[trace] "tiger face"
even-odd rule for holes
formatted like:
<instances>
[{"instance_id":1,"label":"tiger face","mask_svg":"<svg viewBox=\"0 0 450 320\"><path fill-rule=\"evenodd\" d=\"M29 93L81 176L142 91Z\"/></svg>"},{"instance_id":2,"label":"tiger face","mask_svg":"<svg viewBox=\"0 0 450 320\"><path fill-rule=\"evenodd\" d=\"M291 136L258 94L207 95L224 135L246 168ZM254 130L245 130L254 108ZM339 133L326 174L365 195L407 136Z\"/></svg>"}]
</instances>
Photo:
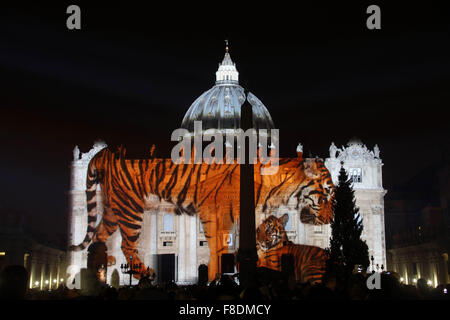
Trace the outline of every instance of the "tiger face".
<instances>
[{"instance_id":1,"label":"tiger face","mask_svg":"<svg viewBox=\"0 0 450 320\"><path fill-rule=\"evenodd\" d=\"M278 246L283 245L284 242L288 240L285 230L285 226L289 219L289 215L285 213L282 217L278 218L272 215L265 219L256 230L256 237L257 247L262 250L265 251L275 248Z\"/></svg>"},{"instance_id":2,"label":"tiger face","mask_svg":"<svg viewBox=\"0 0 450 320\"><path fill-rule=\"evenodd\" d=\"M324 165L322 160L318 159L305 161L305 169L304 169L306 178L304 182L295 193L295 197L297 202L296 208L300 211L300 218L303 223L312 224L326 224L330 223L333 217L332 207L334 196L334 192L335 188L330 174L328 170Z\"/></svg>"}]
</instances>

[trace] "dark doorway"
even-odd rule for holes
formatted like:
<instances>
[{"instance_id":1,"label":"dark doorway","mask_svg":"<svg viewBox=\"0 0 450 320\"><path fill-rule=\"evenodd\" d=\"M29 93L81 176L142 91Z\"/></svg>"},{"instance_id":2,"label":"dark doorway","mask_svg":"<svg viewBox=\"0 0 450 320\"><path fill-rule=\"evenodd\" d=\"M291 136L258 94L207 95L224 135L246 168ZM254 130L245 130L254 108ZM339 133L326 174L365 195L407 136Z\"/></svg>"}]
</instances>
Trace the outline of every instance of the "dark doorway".
<instances>
[{"instance_id":1,"label":"dark doorway","mask_svg":"<svg viewBox=\"0 0 450 320\"><path fill-rule=\"evenodd\" d=\"M205 286L208 282L208 266L204 264L201 264L198 268L198 284L201 286Z\"/></svg>"},{"instance_id":2,"label":"dark doorway","mask_svg":"<svg viewBox=\"0 0 450 320\"><path fill-rule=\"evenodd\" d=\"M160 283L167 283L173 281L175 281L175 254L162 254L158 255L158 278Z\"/></svg>"},{"instance_id":3,"label":"dark doorway","mask_svg":"<svg viewBox=\"0 0 450 320\"><path fill-rule=\"evenodd\" d=\"M281 258L281 269L283 276L285 276L287 277L294 274L294 267L295 263L294 260L294 256L291 254L283 254Z\"/></svg>"},{"instance_id":4,"label":"dark doorway","mask_svg":"<svg viewBox=\"0 0 450 320\"><path fill-rule=\"evenodd\" d=\"M234 273L235 259L234 254L230 254L228 253L226 254L222 254L221 259L221 273Z\"/></svg>"},{"instance_id":5,"label":"dark doorway","mask_svg":"<svg viewBox=\"0 0 450 320\"><path fill-rule=\"evenodd\" d=\"M88 248L87 267L93 273L96 275L97 279L103 282L106 282L107 264L107 249L106 245L102 242L96 242L91 244Z\"/></svg>"}]
</instances>

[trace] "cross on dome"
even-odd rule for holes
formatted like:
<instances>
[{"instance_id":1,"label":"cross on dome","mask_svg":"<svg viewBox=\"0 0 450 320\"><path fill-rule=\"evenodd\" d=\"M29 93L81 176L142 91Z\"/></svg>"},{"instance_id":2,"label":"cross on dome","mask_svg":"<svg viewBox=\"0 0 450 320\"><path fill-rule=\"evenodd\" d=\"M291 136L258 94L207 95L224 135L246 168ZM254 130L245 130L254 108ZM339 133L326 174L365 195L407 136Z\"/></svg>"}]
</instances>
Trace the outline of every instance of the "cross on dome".
<instances>
[{"instance_id":1,"label":"cross on dome","mask_svg":"<svg viewBox=\"0 0 450 320\"><path fill-rule=\"evenodd\" d=\"M237 84L238 84L239 72L237 71L235 63L231 60L231 57L229 53L229 44L228 40L225 40L225 55L223 60L222 63L219 63L219 67L216 73L216 84L228 83Z\"/></svg>"}]
</instances>

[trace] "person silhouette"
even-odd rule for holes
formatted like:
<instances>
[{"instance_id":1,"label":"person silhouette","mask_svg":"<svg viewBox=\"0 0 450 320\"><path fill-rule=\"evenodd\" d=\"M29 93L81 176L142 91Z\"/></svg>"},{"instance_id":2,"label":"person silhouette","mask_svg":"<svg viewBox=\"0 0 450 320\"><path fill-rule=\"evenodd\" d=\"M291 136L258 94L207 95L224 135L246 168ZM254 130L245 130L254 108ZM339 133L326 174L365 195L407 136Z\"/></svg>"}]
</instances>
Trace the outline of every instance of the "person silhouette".
<instances>
[{"instance_id":1,"label":"person silhouette","mask_svg":"<svg viewBox=\"0 0 450 320\"><path fill-rule=\"evenodd\" d=\"M26 269L22 266L18 265L11 265L4 268L0 274L0 299L16 300L25 299L26 294L27 290L28 278L28 273Z\"/></svg>"}]
</instances>

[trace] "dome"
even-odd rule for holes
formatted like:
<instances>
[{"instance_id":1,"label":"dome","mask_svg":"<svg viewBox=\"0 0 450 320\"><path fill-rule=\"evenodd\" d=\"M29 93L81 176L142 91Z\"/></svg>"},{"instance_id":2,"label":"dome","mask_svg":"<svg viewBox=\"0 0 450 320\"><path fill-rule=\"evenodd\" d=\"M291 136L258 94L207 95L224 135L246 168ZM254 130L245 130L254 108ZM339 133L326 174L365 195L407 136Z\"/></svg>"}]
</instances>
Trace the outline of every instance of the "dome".
<instances>
[{"instance_id":1,"label":"dome","mask_svg":"<svg viewBox=\"0 0 450 320\"><path fill-rule=\"evenodd\" d=\"M347 146L358 145L363 145L363 143L360 139L356 137L352 137L347 144Z\"/></svg>"},{"instance_id":2,"label":"dome","mask_svg":"<svg viewBox=\"0 0 450 320\"><path fill-rule=\"evenodd\" d=\"M241 107L246 98L252 106L253 114L253 125L255 129L274 129L274 125L271 117L267 109L264 105L254 94L250 93L246 96L244 88L239 85L238 78L239 74L234 63L232 62L227 46L225 56L216 73L216 81L215 86L202 94L194 101L184 116L181 127L193 132L194 130L194 121L202 121L202 130L211 129L216 129L223 133L230 133L239 128L240 128L240 115Z\"/></svg>"}]
</instances>

